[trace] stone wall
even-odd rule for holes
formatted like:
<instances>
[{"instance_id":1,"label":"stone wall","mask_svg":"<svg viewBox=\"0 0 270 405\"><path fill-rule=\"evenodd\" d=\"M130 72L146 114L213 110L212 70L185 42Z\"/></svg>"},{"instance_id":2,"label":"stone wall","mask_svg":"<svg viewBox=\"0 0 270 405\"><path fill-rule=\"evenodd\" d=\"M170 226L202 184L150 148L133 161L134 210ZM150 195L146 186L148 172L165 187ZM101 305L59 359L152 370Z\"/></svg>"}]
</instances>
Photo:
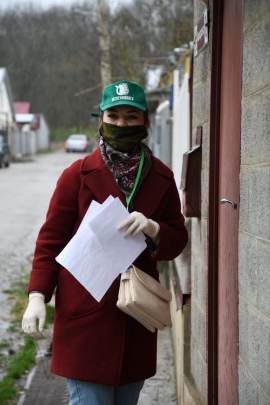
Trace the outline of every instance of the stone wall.
<instances>
[{"instance_id":1,"label":"stone wall","mask_svg":"<svg viewBox=\"0 0 270 405\"><path fill-rule=\"evenodd\" d=\"M239 405L256 404L270 404L270 49L269 45L270 31L270 4L268 0L245 0L244 27L243 58L241 153L240 184L239 263Z\"/></svg>"}]
</instances>

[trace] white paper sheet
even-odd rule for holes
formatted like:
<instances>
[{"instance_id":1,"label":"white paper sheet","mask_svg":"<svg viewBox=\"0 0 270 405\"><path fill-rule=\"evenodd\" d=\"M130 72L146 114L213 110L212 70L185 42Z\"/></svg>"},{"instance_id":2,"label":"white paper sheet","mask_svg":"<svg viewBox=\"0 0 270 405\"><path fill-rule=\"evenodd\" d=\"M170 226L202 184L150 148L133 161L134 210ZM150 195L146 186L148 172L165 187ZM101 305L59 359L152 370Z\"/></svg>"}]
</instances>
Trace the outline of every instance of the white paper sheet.
<instances>
[{"instance_id":1,"label":"white paper sheet","mask_svg":"<svg viewBox=\"0 0 270 405\"><path fill-rule=\"evenodd\" d=\"M90 206L77 232L74 236L62 251L55 259L72 274L89 292L97 301L100 301L112 283L119 274L125 271L128 267L146 247L145 238L142 232L134 237L122 237L126 229L118 230L117 227L129 214L119 199L111 196L102 204L93 201Z\"/></svg>"},{"instance_id":2,"label":"white paper sheet","mask_svg":"<svg viewBox=\"0 0 270 405\"><path fill-rule=\"evenodd\" d=\"M101 204L99 203L94 200L93 200L88 209L83 219L77 232L81 230L81 228L85 226L88 227L88 225L89 221L93 218L100 212L110 204L114 199L112 196L110 196Z\"/></svg>"},{"instance_id":3,"label":"white paper sheet","mask_svg":"<svg viewBox=\"0 0 270 405\"><path fill-rule=\"evenodd\" d=\"M114 264L118 274L123 273L129 267L142 251L146 248L145 237L142 232L134 236L130 236L124 237L123 235L128 227L126 227L120 230L117 229L118 225L126 219L130 215L122 203L119 198L114 198L104 210L99 213L89 221L89 226L92 230L102 246L104 251L106 254Z\"/></svg>"}]
</instances>

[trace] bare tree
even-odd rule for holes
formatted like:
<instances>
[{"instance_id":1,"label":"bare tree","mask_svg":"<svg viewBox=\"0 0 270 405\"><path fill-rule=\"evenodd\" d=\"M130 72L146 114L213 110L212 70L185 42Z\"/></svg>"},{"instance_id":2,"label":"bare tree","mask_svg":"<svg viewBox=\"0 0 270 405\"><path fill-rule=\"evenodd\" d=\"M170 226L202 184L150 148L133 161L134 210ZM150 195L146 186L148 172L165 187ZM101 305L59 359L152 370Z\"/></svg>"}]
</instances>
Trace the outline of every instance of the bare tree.
<instances>
[{"instance_id":1,"label":"bare tree","mask_svg":"<svg viewBox=\"0 0 270 405\"><path fill-rule=\"evenodd\" d=\"M128 6L119 6L114 14L106 14L107 25L102 38L106 42L99 44L99 27L98 10L94 4L87 2L80 7L86 12L78 15L74 8L54 7L45 11L32 7L12 8L4 12L0 12L0 52L1 65L8 69L15 100L31 101L32 111L44 113L51 127L58 127L89 124L89 113L96 108L100 101L102 88L99 84L123 78L144 82L144 66L148 64L156 65L170 63L169 56L173 49L189 42L193 35L193 0L133 0ZM110 63L109 52L111 57L111 80L108 67ZM107 77L102 75L107 69ZM103 69L99 67L103 60Z\"/></svg>"},{"instance_id":2,"label":"bare tree","mask_svg":"<svg viewBox=\"0 0 270 405\"><path fill-rule=\"evenodd\" d=\"M100 56L100 63L101 75L102 87L104 88L111 83L111 72L110 49L110 38L109 34L108 25L109 12L107 4L107 0L99 0L98 5L99 3L99 34Z\"/></svg>"}]
</instances>

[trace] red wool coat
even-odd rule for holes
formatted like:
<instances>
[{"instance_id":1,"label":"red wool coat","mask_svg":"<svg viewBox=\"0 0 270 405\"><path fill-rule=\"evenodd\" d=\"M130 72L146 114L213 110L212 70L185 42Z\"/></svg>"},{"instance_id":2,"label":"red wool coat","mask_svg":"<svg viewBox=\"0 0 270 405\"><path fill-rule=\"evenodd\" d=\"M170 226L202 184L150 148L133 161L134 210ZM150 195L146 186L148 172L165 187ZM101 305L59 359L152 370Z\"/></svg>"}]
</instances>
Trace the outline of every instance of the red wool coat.
<instances>
[{"instance_id":1,"label":"red wool coat","mask_svg":"<svg viewBox=\"0 0 270 405\"><path fill-rule=\"evenodd\" d=\"M53 351L51 369L53 373L69 378L103 384L118 386L149 378L156 373L156 333L152 333L132 318L125 314L116 307L120 277L115 280L101 301L97 302L81 284L64 268L56 262L55 258L76 232L92 200L103 203L109 195L119 198L125 205L125 198L100 155L100 150L98 149L85 158L77 161L64 171L60 177L50 203L45 223L42 227L38 236L28 291L36 290L45 293L49 301L56 287L55 320L53 342ZM157 261L171 260L180 254L187 242L187 232L184 225L184 219L181 213L179 197L172 171L154 156L153 163L134 200L133 210L143 213L146 217L151 218L160 224L160 237L158 249L154 259L147 248L134 262L138 267L158 280Z\"/></svg>"}]
</instances>

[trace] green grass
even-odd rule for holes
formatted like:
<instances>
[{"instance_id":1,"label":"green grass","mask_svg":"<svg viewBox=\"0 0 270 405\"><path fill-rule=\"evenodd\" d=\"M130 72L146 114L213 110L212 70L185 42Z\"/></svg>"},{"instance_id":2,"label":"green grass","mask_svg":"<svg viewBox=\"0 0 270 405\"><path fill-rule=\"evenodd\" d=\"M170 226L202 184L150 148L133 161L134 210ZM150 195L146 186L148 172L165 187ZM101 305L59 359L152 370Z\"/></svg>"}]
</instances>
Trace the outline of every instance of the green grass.
<instances>
[{"instance_id":1,"label":"green grass","mask_svg":"<svg viewBox=\"0 0 270 405\"><path fill-rule=\"evenodd\" d=\"M43 154L49 154L54 152L54 149L50 148L46 149L45 149L37 151L37 154L40 154L38 155Z\"/></svg>"},{"instance_id":2,"label":"green grass","mask_svg":"<svg viewBox=\"0 0 270 405\"><path fill-rule=\"evenodd\" d=\"M20 327L18 325L17 327L12 325L10 327L9 325L8 331L10 332L14 332L15 333L20 331Z\"/></svg>"},{"instance_id":3,"label":"green grass","mask_svg":"<svg viewBox=\"0 0 270 405\"><path fill-rule=\"evenodd\" d=\"M10 343L8 342L1 342L0 345L0 351L3 347L4 348L10 347Z\"/></svg>"},{"instance_id":4,"label":"green grass","mask_svg":"<svg viewBox=\"0 0 270 405\"><path fill-rule=\"evenodd\" d=\"M16 296L21 296L21 297L25 296L25 291L20 289L5 289L7 290L3 290L3 293L9 294L10 295L10 299L12 299Z\"/></svg>"},{"instance_id":5,"label":"green grass","mask_svg":"<svg viewBox=\"0 0 270 405\"><path fill-rule=\"evenodd\" d=\"M17 301L14 304L12 309L11 310L11 314L18 315L16 314L21 314L24 309L24 307L23 302ZM13 322L17 322L17 321L16 317L13 321Z\"/></svg>"},{"instance_id":6,"label":"green grass","mask_svg":"<svg viewBox=\"0 0 270 405\"><path fill-rule=\"evenodd\" d=\"M26 336L25 340L25 344L21 350L13 357L7 368L7 373L3 379L0 383L0 405L8 405L10 400L18 393L14 385L15 381L31 367L34 363L35 359L36 347L36 343L33 338Z\"/></svg>"},{"instance_id":7,"label":"green grass","mask_svg":"<svg viewBox=\"0 0 270 405\"><path fill-rule=\"evenodd\" d=\"M7 364L6 369L6 373L0 384L0 405L9 405L11 402L18 394L15 384L16 380L18 379L35 364L36 342L31 336L25 335L25 340L24 344L14 356L8 356L2 353L1 351L11 347L9 342L4 342L0 343L0 358L0 364ZM10 312L13 318L9 327L9 331L13 333L21 336L22 333L21 328L21 321L28 303L27 289L29 278L27 275L24 279L14 283L14 288L3 291L9 296L8 298L13 300L13 306ZM45 330L49 324L52 324L54 319L54 308L50 305L46 305L47 315L46 317Z\"/></svg>"}]
</instances>

